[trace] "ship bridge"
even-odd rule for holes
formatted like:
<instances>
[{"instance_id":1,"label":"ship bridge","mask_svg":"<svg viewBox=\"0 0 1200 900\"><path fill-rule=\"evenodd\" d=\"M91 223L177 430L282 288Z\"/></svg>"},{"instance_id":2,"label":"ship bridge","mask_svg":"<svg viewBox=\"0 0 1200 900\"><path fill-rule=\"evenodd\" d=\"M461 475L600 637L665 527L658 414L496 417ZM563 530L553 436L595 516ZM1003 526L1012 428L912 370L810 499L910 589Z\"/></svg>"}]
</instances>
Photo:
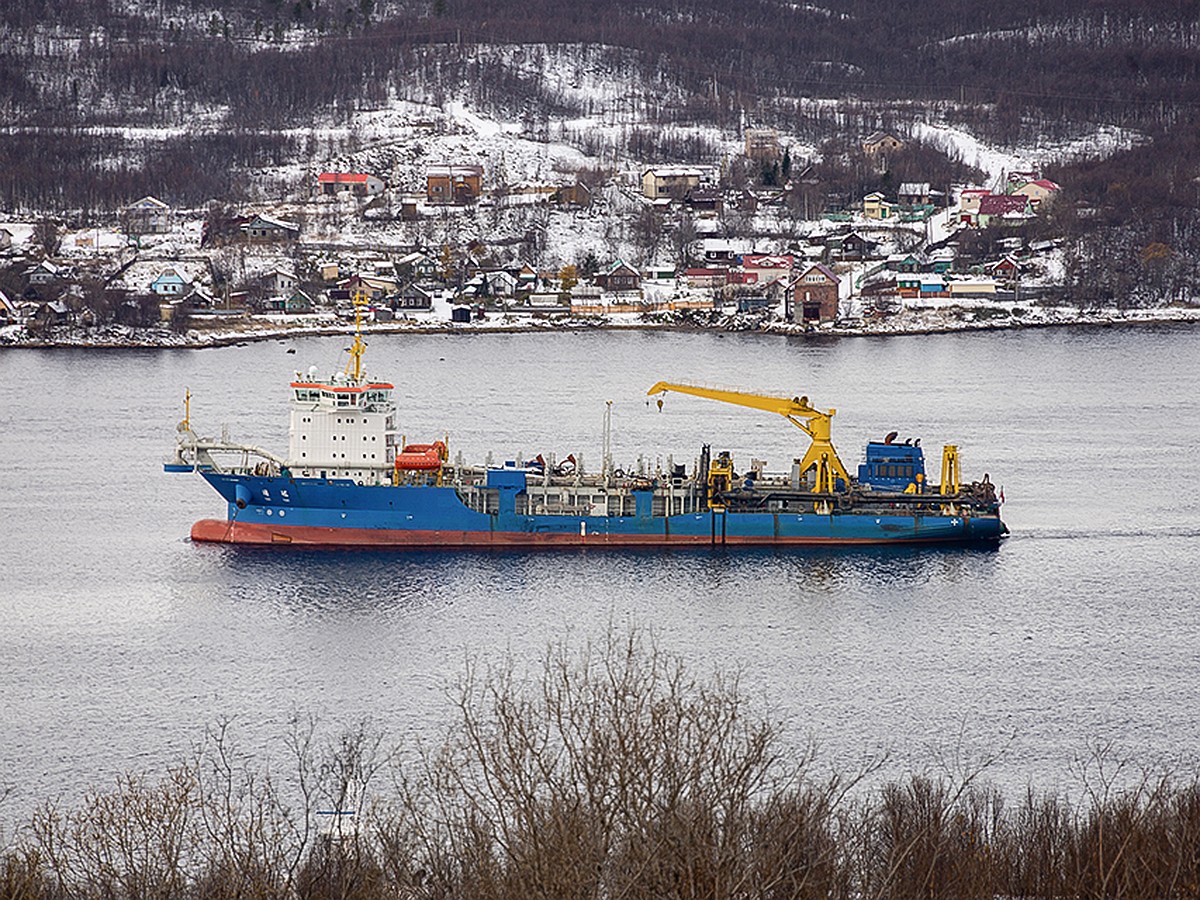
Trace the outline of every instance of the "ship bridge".
<instances>
[{"instance_id":1,"label":"ship bridge","mask_svg":"<svg viewBox=\"0 0 1200 900\"><path fill-rule=\"evenodd\" d=\"M387 483L395 460L396 437L394 385L336 371L329 379L317 379L315 367L307 373L298 373L291 385L288 465L294 474L304 477L349 478L368 484Z\"/></svg>"}]
</instances>

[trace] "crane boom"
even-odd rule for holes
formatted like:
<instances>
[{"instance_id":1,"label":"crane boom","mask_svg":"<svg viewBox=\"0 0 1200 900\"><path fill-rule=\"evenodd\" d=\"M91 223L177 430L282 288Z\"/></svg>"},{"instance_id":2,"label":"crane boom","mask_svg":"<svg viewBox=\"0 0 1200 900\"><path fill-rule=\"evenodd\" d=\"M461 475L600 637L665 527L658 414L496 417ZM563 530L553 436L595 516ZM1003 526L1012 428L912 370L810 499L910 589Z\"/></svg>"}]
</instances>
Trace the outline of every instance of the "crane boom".
<instances>
[{"instance_id":1,"label":"crane boom","mask_svg":"<svg viewBox=\"0 0 1200 900\"><path fill-rule=\"evenodd\" d=\"M831 421L837 410L821 411L810 405L807 396L788 398L659 381L647 391L648 396L671 391L779 414L789 421L810 437L812 442L800 463L802 474L815 466L818 470L818 490L825 486L832 491L832 479L824 476L827 470L849 484L851 479L831 441Z\"/></svg>"}]
</instances>

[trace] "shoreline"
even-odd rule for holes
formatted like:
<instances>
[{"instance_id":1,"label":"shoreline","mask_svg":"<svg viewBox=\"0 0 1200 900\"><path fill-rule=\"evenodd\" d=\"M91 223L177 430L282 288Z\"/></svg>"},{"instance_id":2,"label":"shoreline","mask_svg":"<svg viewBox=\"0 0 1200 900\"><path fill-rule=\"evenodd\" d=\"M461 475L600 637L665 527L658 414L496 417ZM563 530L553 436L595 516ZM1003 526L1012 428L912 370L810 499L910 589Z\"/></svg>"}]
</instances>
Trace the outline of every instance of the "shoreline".
<instances>
[{"instance_id":1,"label":"shoreline","mask_svg":"<svg viewBox=\"0 0 1200 900\"><path fill-rule=\"evenodd\" d=\"M465 323L407 321L363 324L363 334L441 334L470 335L605 331L711 332L724 335L752 333L785 337L889 337L1070 327L1114 327L1171 324L1178 325L1200 325L1200 308L1169 307L1145 310L1115 311L1040 310L1023 316L990 315L982 320L935 310L911 310L879 320L810 328L790 323L728 320L724 322L662 321L569 318L535 319L515 323L509 315L500 320ZM147 350L162 349L203 350L270 341L343 335L354 329L352 323L325 319L317 322L251 319L241 331L193 329L181 334L162 329L139 333L124 326L111 326L98 336L74 335L53 339L26 339L7 341L0 338L0 350L45 349Z\"/></svg>"}]
</instances>

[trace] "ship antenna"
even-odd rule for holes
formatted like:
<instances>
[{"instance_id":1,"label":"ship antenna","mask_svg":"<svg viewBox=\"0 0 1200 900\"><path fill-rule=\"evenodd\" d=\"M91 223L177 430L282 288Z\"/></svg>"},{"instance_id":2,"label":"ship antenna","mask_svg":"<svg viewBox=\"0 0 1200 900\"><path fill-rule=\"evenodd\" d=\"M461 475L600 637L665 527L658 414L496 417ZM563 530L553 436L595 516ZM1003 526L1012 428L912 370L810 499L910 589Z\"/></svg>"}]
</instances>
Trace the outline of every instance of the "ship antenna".
<instances>
[{"instance_id":1,"label":"ship antenna","mask_svg":"<svg viewBox=\"0 0 1200 900\"><path fill-rule=\"evenodd\" d=\"M362 371L362 358L365 353L366 345L361 336L362 332L362 308L367 304L367 300L360 286L355 292L352 299L355 312L355 339L349 350L351 358L347 365L346 374L352 374L356 383L361 379Z\"/></svg>"},{"instance_id":2,"label":"ship antenna","mask_svg":"<svg viewBox=\"0 0 1200 900\"><path fill-rule=\"evenodd\" d=\"M179 430L186 433L191 430L190 421L190 402L191 396L189 388L185 388L185 402L184 400L185 414L184 418L179 424Z\"/></svg>"}]
</instances>

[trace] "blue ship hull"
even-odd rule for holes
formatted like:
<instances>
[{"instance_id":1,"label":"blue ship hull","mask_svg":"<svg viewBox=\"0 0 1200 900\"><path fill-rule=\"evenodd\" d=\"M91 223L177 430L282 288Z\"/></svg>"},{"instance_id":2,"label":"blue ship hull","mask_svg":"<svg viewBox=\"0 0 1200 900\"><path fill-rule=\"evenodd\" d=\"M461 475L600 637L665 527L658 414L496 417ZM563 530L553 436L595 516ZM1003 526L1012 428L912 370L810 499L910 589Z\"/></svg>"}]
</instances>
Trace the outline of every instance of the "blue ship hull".
<instances>
[{"instance_id":1,"label":"blue ship hull","mask_svg":"<svg viewBox=\"0 0 1200 900\"><path fill-rule=\"evenodd\" d=\"M470 509L453 486L364 486L349 480L200 472L229 505L227 520L201 520L192 529L193 540L230 543L338 547L501 547L540 546L783 545L949 544L997 542L1008 532L996 511L955 514L942 513L935 505L889 510L849 508L820 513L811 505L787 510L749 511L712 509L675 515L651 515L650 491L638 501L635 515L522 514L515 511L516 484L501 492L497 512L485 513Z\"/></svg>"}]
</instances>

